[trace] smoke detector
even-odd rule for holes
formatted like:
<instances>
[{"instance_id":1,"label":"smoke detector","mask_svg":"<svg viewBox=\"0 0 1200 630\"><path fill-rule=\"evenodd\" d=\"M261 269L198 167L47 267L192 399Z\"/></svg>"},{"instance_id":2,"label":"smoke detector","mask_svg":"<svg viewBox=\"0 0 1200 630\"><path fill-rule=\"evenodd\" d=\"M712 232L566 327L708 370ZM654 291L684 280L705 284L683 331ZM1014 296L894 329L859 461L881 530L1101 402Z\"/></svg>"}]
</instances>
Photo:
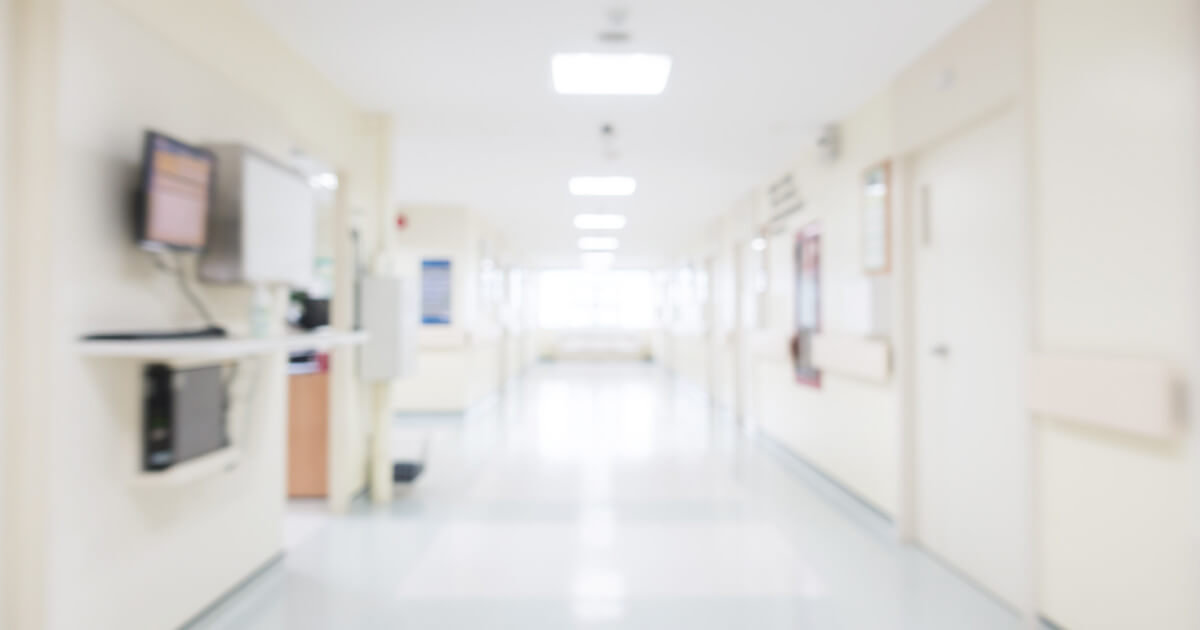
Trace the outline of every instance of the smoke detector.
<instances>
[{"instance_id":1,"label":"smoke detector","mask_svg":"<svg viewBox=\"0 0 1200 630\"><path fill-rule=\"evenodd\" d=\"M604 157L610 160L615 160L620 159L621 155L616 143L617 137L617 133L614 124L610 122L601 124L600 133Z\"/></svg>"},{"instance_id":2,"label":"smoke detector","mask_svg":"<svg viewBox=\"0 0 1200 630\"><path fill-rule=\"evenodd\" d=\"M841 134L840 127L835 124L827 124L821 128L816 143L819 156L825 161L829 163L835 162L840 155L841 147Z\"/></svg>"},{"instance_id":3,"label":"smoke detector","mask_svg":"<svg viewBox=\"0 0 1200 630\"><path fill-rule=\"evenodd\" d=\"M622 44L630 42L632 37L626 26L629 15L629 10L625 7L612 7L607 14L607 20L608 24L598 32L597 37L600 42L607 44Z\"/></svg>"}]
</instances>

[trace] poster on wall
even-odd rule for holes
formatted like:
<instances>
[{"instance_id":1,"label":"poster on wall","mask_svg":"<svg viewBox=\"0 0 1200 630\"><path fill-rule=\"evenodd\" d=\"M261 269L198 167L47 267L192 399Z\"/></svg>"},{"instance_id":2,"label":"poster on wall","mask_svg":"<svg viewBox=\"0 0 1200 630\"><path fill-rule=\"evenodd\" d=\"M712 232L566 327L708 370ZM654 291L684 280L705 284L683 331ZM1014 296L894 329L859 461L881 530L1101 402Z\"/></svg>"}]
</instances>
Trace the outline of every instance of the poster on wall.
<instances>
[{"instance_id":1,"label":"poster on wall","mask_svg":"<svg viewBox=\"0 0 1200 630\"><path fill-rule=\"evenodd\" d=\"M422 261L421 292L421 318L422 324L429 325L449 325L451 321L451 303L452 284L451 261L446 259L426 259Z\"/></svg>"},{"instance_id":2,"label":"poster on wall","mask_svg":"<svg viewBox=\"0 0 1200 630\"><path fill-rule=\"evenodd\" d=\"M863 244L863 263L865 272L869 274L884 274L890 271L891 258L890 245L890 225L891 203L890 163L884 162L866 170L863 182L863 212L862 216Z\"/></svg>"},{"instance_id":3,"label":"poster on wall","mask_svg":"<svg viewBox=\"0 0 1200 630\"><path fill-rule=\"evenodd\" d=\"M813 339L820 330L821 293L820 276L821 243L819 225L810 224L798 233L795 245L794 256L795 283L794 300L795 333L791 341L791 352L796 378L799 383L819 388L821 384L821 373L813 363L812 350Z\"/></svg>"}]
</instances>

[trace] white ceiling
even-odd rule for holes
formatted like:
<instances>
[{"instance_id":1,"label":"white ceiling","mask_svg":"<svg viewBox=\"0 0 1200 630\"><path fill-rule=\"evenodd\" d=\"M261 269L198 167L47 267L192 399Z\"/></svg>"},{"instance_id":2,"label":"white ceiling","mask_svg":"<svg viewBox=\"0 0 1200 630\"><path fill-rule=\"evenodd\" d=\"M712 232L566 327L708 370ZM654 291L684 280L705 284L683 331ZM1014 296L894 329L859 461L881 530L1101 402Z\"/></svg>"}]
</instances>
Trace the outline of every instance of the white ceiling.
<instances>
[{"instance_id":1,"label":"white ceiling","mask_svg":"<svg viewBox=\"0 0 1200 630\"><path fill-rule=\"evenodd\" d=\"M893 75L987 0L624 0L632 43L616 46L597 42L613 0L243 0L291 45L364 107L397 114L396 186L401 203L465 203L487 216L534 265L577 264L572 216L582 211L614 211L629 215L629 226L622 231L618 265L650 265L675 252L712 217L798 158L823 123L843 117L883 87ZM556 95L550 86L549 65L552 52L652 51L673 55L674 67L666 93L661 96L600 97ZM634 175L640 184L633 198L602 201L573 198L565 190L569 175ZM620 159L605 159L598 129L606 121L616 125Z\"/></svg>"}]
</instances>

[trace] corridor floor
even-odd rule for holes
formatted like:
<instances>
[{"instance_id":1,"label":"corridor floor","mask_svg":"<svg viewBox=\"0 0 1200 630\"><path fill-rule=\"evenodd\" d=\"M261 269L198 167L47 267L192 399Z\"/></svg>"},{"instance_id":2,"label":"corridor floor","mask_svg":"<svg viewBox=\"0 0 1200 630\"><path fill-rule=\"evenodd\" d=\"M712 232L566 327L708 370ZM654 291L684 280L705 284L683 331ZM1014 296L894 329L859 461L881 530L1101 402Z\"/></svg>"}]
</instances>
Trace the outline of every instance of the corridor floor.
<instances>
[{"instance_id":1,"label":"corridor floor","mask_svg":"<svg viewBox=\"0 0 1200 630\"><path fill-rule=\"evenodd\" d=\"M678 383L652 365L540 365L503 397L466 417L400 418L396 426L397 449L429 441L429 469L413 488L398 489L396 501L386 508L358 507L350 516L328 517L317 507L297 506L289 526L287 555L193 625L203 630L340 630L408 628L438 630L557 630L567 628L790 630L991 630L1023 627L1016 615L921 552L895 543L885 522L766 439L747 436L721 415L713 413L697 390Z\"/></svg>"}]
</instances>

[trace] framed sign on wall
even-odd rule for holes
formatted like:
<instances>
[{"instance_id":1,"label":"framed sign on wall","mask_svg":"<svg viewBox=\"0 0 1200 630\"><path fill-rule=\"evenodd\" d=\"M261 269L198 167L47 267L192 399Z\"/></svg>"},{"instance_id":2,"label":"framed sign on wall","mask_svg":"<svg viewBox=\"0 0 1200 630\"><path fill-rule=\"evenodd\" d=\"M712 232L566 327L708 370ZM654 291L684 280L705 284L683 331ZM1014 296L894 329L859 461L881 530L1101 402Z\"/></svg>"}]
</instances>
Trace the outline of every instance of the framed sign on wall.
<instances>
[{"instance_id":1,"label":"framed sign on wall","mask_svg":"<svg viewBox=\"0 0 1200 630\"><path fill-rule=\"evenodd\" d=\"M421 263L421 320L423 325L450 325L452 316L452 284L451 261L447 259L424 259Z\"/></svg>"},{"instance_id":2,"label":"framed sign on wall","mask_svg":"<svg viewBox=\"0 0 1200 630\"><path fill-rule=\"evenodd\" d=\"M885 161L868 169L864 174L862 193L862 233L863 261L864 271L869 274L887 274L891 268L891 187L891 163Z\"/></svg>"},{"instance_id":3,"label":"framed sign on wall","mask_svg":"<svg viewBox=\"0 0 1200 630\"><path fill-rule=\"evenodd\" d=\"M791 341L791 352L796 378L799 383L819 388L821 384L821 372L813 363L812 349L813 339L820 330L821 322L821 285L820 280L821 248L820 227L816 224L810 224L798 233L794 252L795 280L794 303L795 331Z\"/></svg>"}]
</instances>

